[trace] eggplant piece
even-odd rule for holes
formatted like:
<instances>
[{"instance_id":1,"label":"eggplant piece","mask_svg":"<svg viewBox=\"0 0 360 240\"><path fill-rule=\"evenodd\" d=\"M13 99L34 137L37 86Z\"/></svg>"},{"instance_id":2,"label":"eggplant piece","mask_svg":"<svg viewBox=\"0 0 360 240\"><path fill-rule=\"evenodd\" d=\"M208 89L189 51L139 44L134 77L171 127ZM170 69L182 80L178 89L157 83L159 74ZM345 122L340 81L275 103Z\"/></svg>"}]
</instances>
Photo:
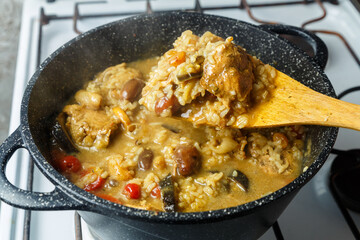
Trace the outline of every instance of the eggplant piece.
<instances>
[{"instance_id":1,"label":"eggplant piece","mask_svg":"<svg viewBox=\"0 0 360 240\"><path fill-rule=\"evenodd\" d=\"M203 56L197 56L194 62L192 62L193 69L190 70L190 72L184 72L184 70L183 70L178 73L176 77L177 77L178 81L186 81L194 79L201 78L203 74L202 65L205 59Z\"/></svg>"},{"instance_id":2,"label":"eggplant piece","mask_svg":"<svg viewBox=\"0 0 360 240\"><path fill-rule=\"evenodd\" d=\"M161 192L161 198L163 202L165 212L175 212L176 210L175 200L174 185L171 174L168 174L165 178L161 180L159 184Z\"/></svg>"},{"instance_id":3,"label":"eggplant piece","mask_svg":"<svg viewBox=\"0 0 360 240\"><path fill-rule=\"evenodd\" d=\"M229 193L231 189L230 186L230 182L228 178L224 178L220 180L220 183L223 188L224 191L228 193ZM215 170L209 170L208 172L212 174L218 173L221 171Z\"/></svg>"},{"instance_id":4,"label":"eggplant piece","mask_svg":"<svg viewBox=\"0 0 360 240\"><path fill-rule=\"evenodd\" d=\"M78 150L75 146L70 136L65 127L66 118L66 114L62 112L58 116L55 120L55 122L53 126L52 125L51 133L57 143L65 152L70 153L78 152Z\"/></svg>"},{"instance_id":5,"label":"eggplant piece","mask_svg":"<svg viewBox=\"0 0 360 240\"><path fill-rule=\"evenodd\" d=\"M203 63L205 59L205 57L200 55L198 56L197 56L195 60L195 64L199 64L199 65L203 64Z\"/></svg>"},{"instance_id":6,"label":"eggplant piece","mask_svg":"<svg viewBox=\"0 0 360 240\"><path fill-rule=\"evenodd\" d=\"M194 73L190 72L182 74L179 74L175 77L177 77L178 81L186 81L194 79L201 78L203 73L202 71L200 72L196 72Z\"/></svg>"},{"instance_id":7,"label":"eggplant piece","mask_svg":"<svg viewBox=\"0 0 360 240\"><path fill-rule=\"evenodd\" d=\"M160 125L164 128L169 130L174 133L180 133L181 131L181 130L177 128L166 124L165 124Z\"/></svg>"},{"instance_id":8,"label":"eggplant piece","mask_svg":"<svg viewBox=\"0 0 360 240\"><path fill-rule=\"evenodd\" d=\"M249 180L245 174L238 170L233 170L228 177L231 181L235 182L236 184L242 191L247 192L249 188Z\"/></svg>"}]
</instances>

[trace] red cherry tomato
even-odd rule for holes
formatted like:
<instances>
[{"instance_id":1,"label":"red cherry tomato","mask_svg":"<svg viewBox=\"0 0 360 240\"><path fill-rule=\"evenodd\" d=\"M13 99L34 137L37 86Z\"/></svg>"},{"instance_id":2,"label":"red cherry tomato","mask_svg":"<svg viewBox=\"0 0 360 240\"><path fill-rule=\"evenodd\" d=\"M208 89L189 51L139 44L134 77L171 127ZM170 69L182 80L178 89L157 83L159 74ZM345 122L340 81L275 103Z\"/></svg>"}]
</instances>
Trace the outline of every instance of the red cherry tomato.
<instances>
[{"instance_id":1,"label":"red cherry tomato","mask_svg":"<svg viewBox=\"0 0 360 240\"><path fill-rule=\"evenodd\" d=\"M107 194L97 193L95 193L95 195L106 200L119 204L122 204L121 201L118 200L118 199Z\"/></svg>"},{"instance_id":2,"label":"red cherry tomato","mask_svg":"<svg viewBox=\"0 0 360 240\"><path fill-rule=\"evenodd\" d=\"M161 191L159 186L157 186L154 188L153 189L150 194L152 196L150 197L156 198L160 198L161 194Z\"/></svg>"},{"instance_id":3,"label":"red cherry tomato","mask_svg":"<svg viewBox=\"0 0 360 240\"><path fill-rule=\"evenodd\" d=\"M79 160L75 157L70 155L68 155L59 160L58 165L61 171L64 172L74 172L72 173L78 172L81 168L81 164Z\"/></svg>"},{"instance_id":4,"label":"red cherry tomato","mask_svg":"<svg viewBox=\"0 0 360 240\"><path fill-rule=\"evenodd\" d=\"M90 192L88 191L92 191L102 188L103 184L104 186L105 180L106 179L104 179L99 176L98 177L95 181L91 183L86 185L84 188L84 190Z\"/></svg>"},{"instance_id":5,"label":"red cherry tomato","mask_svg":"<svg viewBox=\"0 0 360 240\"><path fill-rule=\"evenodd\" d=\"M80 176L80 178L81 178L88 174L89 172L90 174L90 170L88 169L82 169L79 173L78 171L78 176Z\"/></svg>"},{"instance_id":6,"label":"red cherry tomato","mask_svg":"<svg viewBox=\"0 0 360 240\"><path fill-rule=\"evenodd\" d=\"M139 199L141 195L141 189L139 185L134 183L130 183L126 185L124 189L124 194L127 195L128 198L135 199Z\"/></svg>"}]
</instances>

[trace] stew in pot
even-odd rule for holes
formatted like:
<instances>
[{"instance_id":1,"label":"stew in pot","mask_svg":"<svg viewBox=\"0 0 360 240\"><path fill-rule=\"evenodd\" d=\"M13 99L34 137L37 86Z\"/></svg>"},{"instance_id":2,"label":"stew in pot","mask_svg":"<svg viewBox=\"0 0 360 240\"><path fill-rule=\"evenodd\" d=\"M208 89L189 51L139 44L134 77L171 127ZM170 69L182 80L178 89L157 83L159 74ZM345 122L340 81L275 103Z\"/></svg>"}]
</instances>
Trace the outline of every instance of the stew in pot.
<instances>
[{"instance_id":1,"label":"stew in pot","mask_svg":"<svg viewBox=\"0 0 360 240\"><path fill-rule=\"evenodd\" d=\"M157 211L177 211L188 212L214 210L239 205L262 197L285 186L296 178L301 172L301 161L303 157L304 142L306 129L302 126L246 130L227 127L236 120L239 126L244 126L248 120L242 114L255 105L266 101L275 87L271 82L276 74L274 68L247 54L246 50L234 44L231 37L224 39L209 32L197 37L190 31L185 31L174 43L174 47L161 56L112 66L97 75L80 90L73 97L58 116L52 129L52 164L57 169L75 185L104 199L131 207ZM218 127L212 127L200 124L204 118Z\"/></svg>"}]
</instances>

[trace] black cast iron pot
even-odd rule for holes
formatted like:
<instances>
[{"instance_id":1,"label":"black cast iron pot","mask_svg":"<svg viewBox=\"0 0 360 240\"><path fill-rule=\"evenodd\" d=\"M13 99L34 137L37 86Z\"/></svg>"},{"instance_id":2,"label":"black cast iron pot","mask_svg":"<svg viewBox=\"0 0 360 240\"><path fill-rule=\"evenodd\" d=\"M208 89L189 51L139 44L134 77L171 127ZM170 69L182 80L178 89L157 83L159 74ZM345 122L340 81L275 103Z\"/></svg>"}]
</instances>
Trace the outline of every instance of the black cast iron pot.
<instances>
[{"instance_id":1,"label":"black cast iron pot","mask_svg":"<svg viewBox=\"0 0 360 240\"><path fill-rule=\"evenodd\" d=\"M246 48L250 54L258 56L263 62L268 63L319 92L335 97L333 88L321 69L326 64L327 50L322 41L312 34L297 28L282 25L258 26L227 18L195 13L173 12L131 17L99 27L77 37L60 48L43 62L29 82L24 95L21 108L21 125L0 147L1 170L0 175L0 197L3 201L16 207L34 210L77 210L95 234L102 239L254 239L260 237L276 220L301 187L314 176L326 159L334 143L337 133L337 128L313 126L309 129L307 140L309 143L303 163L303 167L309 167L298 178L283 188L258 200L235 207L213 211L188 213L171 213L146 211L115 204L97 197L75 186L53 168L48 162L49 156L49 128L54 116L59 112L69 98L97 73L112 65L162 54L171 47L171 43L185 30L190 29L197 35L209 31L224 37L233 36L236 43ZM19 148L27 148L40 171L55 185L55 190L49 193L33 192L19 189L11 184L5 176L5 169L10 156ZM297 48L279 37L281 33L294 34L308 40L315 50L315 58L310 58Z\"/></svg>"}]
</instances>

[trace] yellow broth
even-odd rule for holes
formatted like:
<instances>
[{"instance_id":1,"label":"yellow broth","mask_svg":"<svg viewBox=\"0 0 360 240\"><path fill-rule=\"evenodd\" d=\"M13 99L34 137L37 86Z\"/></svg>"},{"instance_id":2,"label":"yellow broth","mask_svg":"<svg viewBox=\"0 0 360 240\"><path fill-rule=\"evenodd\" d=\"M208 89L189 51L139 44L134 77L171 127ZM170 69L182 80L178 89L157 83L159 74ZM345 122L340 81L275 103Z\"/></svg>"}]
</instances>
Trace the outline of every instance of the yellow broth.
<instances>
[{"instance_id":1,"label":"yellow broth","mask_svg":"<svg viewBox=\"0 0 360 240\"><path fill-rule=\"evenodd\" d=\"M102 176L104 180L101 188L89 191L101 197L112 196L111 200L132 207L158 211L165 211L161 195L153 196L151 186L144 184L144 179L151 173L158 177L151 182L154 186L158 187L161 180L169 174L173 176L176 210L186 212L211 210L225 208L242 204L262 197L281 188L296 178L300 172L303 141L304 135L299 139L299 129L291 128L282 128L262 130L242 131L238 129L217 129L206 126L195 126L186 120L178 118L160 117L149 111L143 106L138 105L135 109L131 110L131 123L137 128L129 132L121 123L110 139L109 145L105 148L97 149L78 146L79 152L72 154L80 160L81 169L75 172L63 171L64 175L82 189L97 179L93 176ZM192 144L196 146L201 156L201 167L189 176L180 176L176 170L176 163L171 156L176 146L183 144ZM250 141L253 147L250 146L249 140L253 132L261 134L261 141L267 140L265 147L270 144L273 151L281 155L282 161L288 161L289 165L286 170L280 173L274 172L268 161L262 161L253 157L262 149L257 149L257 140ZM111 169L113 165L109 164L109 156L118 156L119 154L129 162L125 170L131 172L131 177L124 180L118 176L121 172ZM126 66L139 70L146 81L152 68L157 62L159 58L154 58L130 63ZM139 170L138 159L142 149L150 149L154 155L150 169L144 170ZM234 169L238 170L248 177L249 186L247 191L242 190L237 184L228 177ZM210 149L217 149L221 144L222 138L228 138L229 136L235 139L236 146L230 152L216 153ZM131 199L124 191L124 186L129 183L135 183L141 186L141 196L137 199ZM280 133L287 137L288 144L284 149L278 139L274 139L274 133ZM210 176L222 173L220 180L213 180ZM221 160L216 162L216 156ZM268 158L272 157L270 152Z\"/></svg>"}]
</instances>

